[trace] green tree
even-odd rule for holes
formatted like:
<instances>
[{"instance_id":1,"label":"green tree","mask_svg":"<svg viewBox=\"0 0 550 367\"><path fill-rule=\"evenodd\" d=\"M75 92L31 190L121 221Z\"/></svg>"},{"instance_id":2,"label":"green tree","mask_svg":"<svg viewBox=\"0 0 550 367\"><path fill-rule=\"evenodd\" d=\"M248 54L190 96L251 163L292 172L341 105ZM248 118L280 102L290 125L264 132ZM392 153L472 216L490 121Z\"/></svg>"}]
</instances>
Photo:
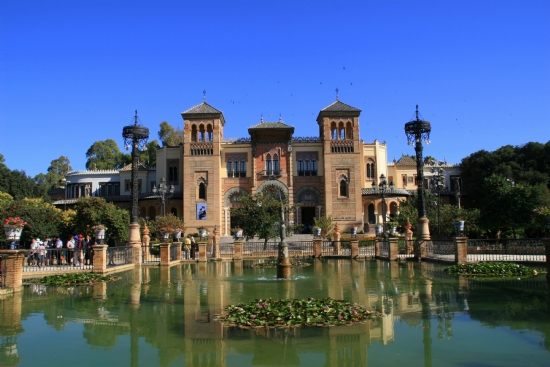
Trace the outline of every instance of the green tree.
<instances>
[{"instance_id":1,"label":"green tree","mask_svg":"<svg viewBox=\"0 0 550 367\"><path fill-rule=\"evenodd\" d=\"M35 176L35 180L38 185L45 187L46 191L49 191L53 189L58 188L62 185L61 181L72 169L69 158L65 156L62 156L57 159L52 160L46 174L41 173Z\"/></svg>"},{"instance_id":2,"label":"green tree","mask_svg":"<svg viewBox=\"0 0 550 367\"><path fill-rule=\"evenodd\" d=\"M160 129L158 133L158 136L163 146L176 146L183 142L183 130L179 128L180 127L175 128L166 121L162 121L159 126Z\"/></svg>"},{"instance_id":3,"label":"green tree","mask_svg":"<svg viewBox=\"0 0 550 367\"><path fill-rule=\"evenodd\" d=\"M278 225L281 220L281 206L288 208L288 200L280 201L276 199L276 191L267 189L252 195L243 195L240 200L241 206L237 208L232 208L232 214L243 229L243 235L247 240L256 237L263 239L266 247L268 240L279 237L279 229ZM286 212L294 212L291 206Z\"/></svg>"},{"instance_id":4,"label":"green tree","mask_svg":"<svg viewBox=\"0 0 550 367\"><path fill-rule=\"evenodd\" d=\"M86 153L87 160L86 164L86 168L90 170L96 169L101 170L109 170L121 168L131 162L131 155L122 153L117 144L113 139L108 139L103 141L97 141L90 147Z\"/></svg>"},{"instance_id":5,"label":"green tree","mask_svg":"<svg viewBox=\"0 0 550 367\"><path fill-rule=\"evenodd\" d=\"M482 187L484 194L480 201L480 223L482 228L494 234L499 231L505 232L509 231L515 237L531 224L533 214L538 207L550 204L550 196L545 184L541 183L534 185L524 182L515 183L510 181L505 177L497 174L493 174L485 178Z\"/></svg>"},{"instance_id":6,"label":"green tree","mask_svg":"<svg viewBox=\"0 0 550 367\"><path fill-rule=\"evenodd\" d=\"M32 238L38 237L42 239L47 236L52 236L61 235L63 226L63 220L62 211L51 204L47 203L41 198L25 198L21 200L14 200L11 205L4 206L0 209L2 218L13 217L19 217L28 223L24 228L21 238L21 244L28 244Z\"/></svg>"},{"instance_id":7,"label":"green tree","mask_svg":"<svg viewBox=\"0 0 550 367\"><path fill-rule=\"evenodd\" d=\"M118 240L125 241L128 239L128 226L130 222L130 215L128 211L117 207L114 204L106 202L103 198L95 197L84 197L79 199L75 205L74 228L79 233L93 235L92 226L99 224L104 224L108 229L107 234L115 234Z\"/></svg>"}]
</instances>

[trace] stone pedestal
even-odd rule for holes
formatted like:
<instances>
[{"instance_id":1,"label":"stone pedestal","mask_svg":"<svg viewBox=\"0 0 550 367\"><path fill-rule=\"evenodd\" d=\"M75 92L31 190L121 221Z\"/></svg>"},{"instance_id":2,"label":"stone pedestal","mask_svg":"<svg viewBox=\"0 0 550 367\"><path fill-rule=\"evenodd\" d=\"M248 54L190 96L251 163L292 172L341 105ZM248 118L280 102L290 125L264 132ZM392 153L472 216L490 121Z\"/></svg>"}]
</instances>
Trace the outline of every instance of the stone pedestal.
<instances>
[{"instance_id":1,"label":"stone pedestal","mask_svg":"<svg viewBox=\"0 0 550 367\"><path fill-rule=\"evenodd\" d=\"M389 238L389 259L390 261L394 261L398 260L398 238Z\"/></svg>"},{"instance_id":2,"label":"stone pedestal","mask_svg":"<svg viewBox=\"0 0 550 367\"><path fill-rule=\"evenodd\" d=\"M142 232L143 234L141 239L142 253L142 258L143 262L151 260L151 258L149 246L150 242L150 238L149 234L150 232L147 226L145 225L143 230Z\"/></svg>"},{"instance_id":3,"label":"stone pedestal","mask_svg":"<svg viewBox=\"0 0 550 367\"><path fill-rule=\"evenodd\" d=\"M430 238L429 226L429 222L428 218L424 217L425 218L419 218L417 222L417 240L429 240Z\"/></svg>"},{"instance_id":4,"label":"stone pedestal","mask_svg":"<svg viewBox=\"0 0 550 367\"><path fill-rule=\"evenodd\" d=\"M456 237L452 239L455 247L455 263L460 265L461 264L466 264L468 263L467 256L467 245L468 237Z\"/></svg>"},{"instance_id":5,"label":"stone pedestal","mask_svg":"<svg viewBox=\"0 0 550 367\"><path fill-rule=\"evenodd\" d=\"M168 243L160 243L159 248L160 246L160 266L169 266L170 262L170 244Z\"/></svg>"},{"instance_id":6,"label":"stone pedestal","mask_svg":"<svg viewBox=\"0 0 550 367\"><path fill-rule=\"evenodd\" d=\"M313 240L313 247L314 257L317 258L322 256L322 240L317 238Z\"/></svg>"},{"instance_id":7,"label":"stone pedestal","mask_svg":"<svg viewBox=\"0 0 550 367\"><path fill-rule=\"evenodd\" d=\"M241 260L243 256L242 251L243 241L241 240L235 240L233 244L234 248L234 250L233 259L237 260Z\"/></svg>"},{"instance_id":8,"label":"stone pedestal","mask_svg":"<svg viewBox=\"0 0 550 367\"><path fill-rule=\"evenodd\" d=\"M14 292L18 292L22 290L22 283L23 263L26 252L26 250L0 250L0 254L9 255L1 261L5 262L5 269L6 273L5 280L5 287L13 289Z\"/></svg>"},{"instance_id":9,"label":"stone pedestal","mask_svg":"<svg viewBox=\"0 0 550 367\"><path fill-rule=\"evenodd\" d=\"M351 258L357 258L359 254L359 241L357 240L353 240L350 242L351 248Z\"/></svg>"},{"instance_id":10,"label":"stone pedestal","mask_svg":"<svg viewBox=\"0 0 550 367\"><path fill-rule=\"evenodd\" d=\"M198 261L201 262L206 262L207 260L207 242L199 242L198 245L199 254L198 255Z\"/></svg>"},{"instance_id":11,"label":"stone pedestal","mask_svg":"<svg viewBox=\"0 0 550 367\"><path fill-rule=\"evenodd\" d=\"M220 241L219 230L217 229L217 225L216 225L213 230L213 234L212 243L213 247L212 258L216 259L221 258L220 249Z\"/></svg>"},{"instance_id":12,"label":"stone pedestal","mask_svg":"<svg viewBox=\"0 0 550 367\"><path fill-rule=\"evenodd\" d=\"M341 242L339 238L333 242L333 254L336 255L340 255L341 253Z\"/></svg>"},{"instance_id":13,"label":"stone pedestal","mask_svg":"<svg viewBox=\"0 0 550 367\"><path fill-rule=\"evenodd\" d=\"M128 246L133 246L132 257L132 263L139 266L142 262L141 255L141 244L140 227L138 223L131 223L129 226L129 233Z\"/></svg>"},{"instance_id":14,"label":"stone pedestal","mask_svg":"<svg viewBox=\"0 0 550 367\"><path fill-rule=\"evenodd\" d=\"M107 250L108 246L106 245L97 245L93 246L93 256L94 266L93 271L94 273L103 274L106 272L107 266Z\"/></svg>"}]
</instances>

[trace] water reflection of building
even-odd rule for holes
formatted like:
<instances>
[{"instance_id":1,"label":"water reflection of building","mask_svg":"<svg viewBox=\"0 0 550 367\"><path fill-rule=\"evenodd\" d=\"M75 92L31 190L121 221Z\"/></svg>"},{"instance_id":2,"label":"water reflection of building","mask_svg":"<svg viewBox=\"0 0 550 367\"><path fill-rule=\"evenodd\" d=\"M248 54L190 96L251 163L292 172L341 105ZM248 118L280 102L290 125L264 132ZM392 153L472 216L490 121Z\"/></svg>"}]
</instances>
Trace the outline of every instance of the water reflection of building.
<instances>
[{"instance_id":1,"label":"water reflection of building","mask_svg":"<svg viewBox=\"0 0 550 367\"><path fill-rule=\"evenodd\" d=\"M118 336L130 336L131 366L139 366L139 338L157 351L160 366L166 366L181 358L187 366L228 365L228 360L236 356L250 358L254 366L297 365L305 358L317 358L327 366L340 365L366 366L370 349L373 344L392 344L396 339L394 326L395 322L405 322L417 329L424 346L424 365L431 365L432 338L448 338L452 336L452 323L454 315L467 311L468 292L478 292L476 282L471 286L446 277L432 264L345 261L315 262L309 273L322 293L335 299L344 299L377 308L383 314L380 318L349 327L307 328L284 330L243 330L224 327L213 319L223 305L238 303L247 287L252 287L252 295L267 286L274 298L303 297L304 289L298 287L298 282L289 281L260 284L249 276L249 262L220 262L208 264L186 264L168 268L149 268L123 273L124 279L120 282L90 286L75 292L49 290L40 294L27 289L25 293L2 301L1 328L4 351L13 355L17 348L17 335L24 331L20 321L32 314L43 313L48 325L57 330L62 330L70 323L83 323L83 338L89 345L110 348L118 343ZM474 310L476 317L499 323L483 312ZM530 303L531 298L518 297L518 306Z\"/></svg>"}]
</instances>

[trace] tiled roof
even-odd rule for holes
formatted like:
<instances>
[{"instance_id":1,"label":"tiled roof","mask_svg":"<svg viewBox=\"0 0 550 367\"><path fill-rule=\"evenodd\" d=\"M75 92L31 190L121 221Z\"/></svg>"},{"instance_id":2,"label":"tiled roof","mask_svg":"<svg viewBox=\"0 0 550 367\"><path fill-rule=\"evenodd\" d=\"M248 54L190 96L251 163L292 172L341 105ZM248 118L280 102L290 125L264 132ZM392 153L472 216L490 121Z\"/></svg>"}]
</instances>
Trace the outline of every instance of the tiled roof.
<instances>
[{"instance_id":1,"label":"tiled roof","mask_svg":"<svg viewBox=\"0 0 550 367\"><path fill-rule=\"evenodd\" d=\"M117 174L119 171L115 169L113 170L82 170L72 171L67 174L67 176L82 175L96 175L113 174Z\"/></svg>"},{"instance_id":2,"label":"tiled roof","mask_svg":"<svg viewBox=\"0 0 550 367\"><path fill-rule=\"evenodd\" d=\"M181 113L184 114L222 114L222 112L216 109L204 101L202 103L191 108Z\"/></svg>"},{"instance_id":3,"label":"tiled roof","mask_svg":"<svg viewBox=\"0 0 550 367\"><path fill-rule=\"evenodd\" d=\"M361 112L361 110L346 104L338 100L337 100L331 104L320 111L323 112Z\"/></svg>"},{"instance_id":4,"label":"tiled roof","mask_svg":"<svg viewBox=\"0 0 550 367\"><path fill-rule=\"evenodd\" d=\"M103 197L107 202L131 202L131 195L116 195ZM70 204L75 204L78 200L78 198L72 198L70 199L63 199L55 201L51 204L55 205ZM150 192L148 193L139 193L139 200L154 199L158 199L159 196ZM180 190L179 192L174 192L174 194L166 200L175 199L179 199L183 198L183 194Z\"/></svg>"},{"instance_id":5,"label":"tiled roof","mask_svg":"<svg viewBox=\"0 0 550 367\"><path fill-rule=\"evenodd\" d=\"M291 126L286 124L281 121L275 122L265 122L263 121L258 124L249 128L250 129L293 129L295 128Z\"/></svg>"},{"instance_id":6,"label":"tiled roof","mask_svg":"<svg viewBox=\"0 0 550 367\"><path fill-rule=\"evenodd\" d=\"M389 189L385 191L386 196L390 197L401 196L410 196L410 192L404 189L399 188L395 188L393 189ZM377 187L376 189L370 188L363 188L362 190L362 194L363 196L367 195L371 195L380 196L381 194L379 189Z\"/></svg>"},{"instance_id":7,"label":"tiled roof","mask_svg":"<svg viewBox=\"0 0 550 367\"><path fill-rule=\"evenodd\" d=\"M131 163L123 167L119 170L120 172L131 171L132 169L132 165ZM138 166L138 171L146 171L151 170L141 163ZM156 166L155 168L151 169L152 170L156 170Z\"/></svg>"},{"instance_id":8,"label":"tiled roof","mask_svg":"<svg viewBox=\"0 0 550 367\"><path fill-rule=\"evenodd\" d=\"M416 167L416 161L411 157L407 155L403 155L395 164L397 166L412 166Z\"/></svg>"}]
</instances>

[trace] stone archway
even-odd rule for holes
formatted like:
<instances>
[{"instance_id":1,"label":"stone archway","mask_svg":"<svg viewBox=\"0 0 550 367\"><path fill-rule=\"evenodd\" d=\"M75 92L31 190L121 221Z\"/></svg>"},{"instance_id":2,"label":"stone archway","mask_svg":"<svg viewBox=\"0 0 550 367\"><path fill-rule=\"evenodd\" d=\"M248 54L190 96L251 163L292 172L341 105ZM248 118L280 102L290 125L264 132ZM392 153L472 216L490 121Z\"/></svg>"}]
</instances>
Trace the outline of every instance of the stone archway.
<instances>
[{"instance_id":1,"label":"stone archway","mask_svg":"<svg viewBox=\"0 0 550 367\"><path fill-rule=\"evenodd\" d=\"M280 190L284 198L288 198L288 187L283 183L277 180L269 180L264 182L258 186L257 192L261 192L266 189L273 188Z\"/></svg>"},{"instance_id":2,"label":"stone archway","mask_svg":"<svg viewBox=\"0 0 550 367\"><path fill-rule=\"evenodd\" d=\"M232 187L225 192L224 197L224 203L222 223L221 227L223 235L230 235L230 229L239 225L236 223L231 223L231 208L235 207L241 204L239 202L239 197L245 195L249 195L248 191L240 187Z\"/></svg>"},{"instance_id":3,"label":"stone archway","mask_svg":"<svg viewBox=\"0 0 550 367\"><path fill-rule=\"evenodd\" d=\"M301 224L305 227L301 230L305 233L310 233L314 223L314 219L321 215L321 200L322 196L320 191L316 188L312 186L304 186L297 190L294 196L294 203L302 204L296 208L295 218L297 224Z\"/></svg>"}]
</instances>

